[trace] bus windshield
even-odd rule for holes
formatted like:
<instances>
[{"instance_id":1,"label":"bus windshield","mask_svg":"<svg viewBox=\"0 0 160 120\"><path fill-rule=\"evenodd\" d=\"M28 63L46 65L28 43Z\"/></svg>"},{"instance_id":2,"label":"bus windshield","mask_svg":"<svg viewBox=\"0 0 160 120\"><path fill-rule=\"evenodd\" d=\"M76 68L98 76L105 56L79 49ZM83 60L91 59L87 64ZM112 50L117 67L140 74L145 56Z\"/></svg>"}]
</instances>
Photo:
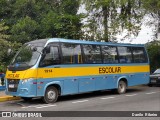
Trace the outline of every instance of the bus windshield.
<instances>
[{"instance_id":1,"label":"bus windshield","mask_svg":"<svg viewBox=\"0 0 160 120\"><path fill-rule=\"evenodd\" d=\"M10 70L25 70L31 67L36 64L37 61L42 51L43 47L44 46L37 46L37 44L33 44L34 43L30 44L26 44L22 46L20 50L19 50L14 58L8 68Z\"/></svg>"},{"instance_id":2,"label":"bus windshield","mask_svg":"<svg viewBox=\"0 0 160 120\"><path fill-rule=\"evenodd\" d=\"M160 74L160 69L158 69L153 73L156 74Z\"/></svg>"}]
</instances>

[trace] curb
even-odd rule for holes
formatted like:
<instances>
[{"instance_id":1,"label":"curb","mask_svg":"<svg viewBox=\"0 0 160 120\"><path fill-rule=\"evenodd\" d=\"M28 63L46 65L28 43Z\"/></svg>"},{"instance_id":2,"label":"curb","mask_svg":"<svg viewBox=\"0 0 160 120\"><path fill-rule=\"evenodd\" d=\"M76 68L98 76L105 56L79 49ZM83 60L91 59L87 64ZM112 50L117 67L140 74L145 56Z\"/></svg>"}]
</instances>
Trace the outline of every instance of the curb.
<instances>
[{"instance_id":1,"label":"curb","mask_svg":"<svg viewBox=\"0 0 160 120\"><path fill-rule=\"evenodd\" d=\"M3 96L5 97L0 97L0 102L10 101L15 100L20 100L22 98L18 97L8 96Z\"/></svg>"}]
</instances>

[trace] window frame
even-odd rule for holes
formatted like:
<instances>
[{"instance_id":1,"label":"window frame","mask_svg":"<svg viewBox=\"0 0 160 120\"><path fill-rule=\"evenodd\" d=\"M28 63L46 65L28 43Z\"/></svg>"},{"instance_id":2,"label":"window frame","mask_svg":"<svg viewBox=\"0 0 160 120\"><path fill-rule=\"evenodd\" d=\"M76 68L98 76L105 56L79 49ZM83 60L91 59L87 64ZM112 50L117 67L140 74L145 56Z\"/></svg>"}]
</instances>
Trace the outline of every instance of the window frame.
<instances>
[{"instance_id":1,"label":"window frame","mask_svg":"<svg viewBox=\"0 0 160 120\"><path fill-rule=\"evenodd\" d=\"M60 46L61 56L61 64L66 65L78 64L76 65L80 64L83 64L83 55L82 48L80 43L76 43L64 42L60 42ZM63 57L62 44L69 44L76 45L80 45L80 50L81 48L80 52L81 50L81 55L82 59L81 57L82 61L79 63L74 63L70 64L64 63Z\"/></svg>"},{"instance_id":2,"label":"window frame","mask_svg":"<svg viewBox=\"0 0 160 120\"><path fill-rule=\"evenodd\" d=\"M53 64L53 65L45 65L45 66L41 66L40 63L42 62L42 56L41 57L38 67L47 67L47 66L60 65L62 62L61 62L61 51L60 51L60 43L59 42L51 42L51 43L49 43L46 45L46 48L47 46L57 47L58 48L57 50L58 50L58 56L59 56L59 64ZM42 55L43 55L43 54ZM44 59L44 58L43 58Z\"/></svg>"},{"instance_id":3,"label":"window frame","mask_svg":"<svg viewBox=\"0 0 160 120\"><path fill-rule=\"evenodd\" d=\"M133 54L132 46L116 46L117 48L118 56L119 62L117 63L122 64L129 64L134 63ZM128 62L122 63L124 62L120 62L120 54L118 48L119 47L123 47L130 48L131 52L131 58L132 58L131 62L127 63Z\"/></svg>"},{"instance_id":4,"label":"window frame","mask_svg":"<svg viewBox=\"0 0 160 120\"><path fill-rule=\"evenodd\" d=\"M101 45L97 44L81 44L82 48L83 55L82 59L83 57L83 63L86 64L103 64L102 52ZM101 63L87 63L86 58L85 52L84 51L84 47L85 45L89 45L93 46L94 45L99 47L100 53Z\"/></svg>"},{"instance_id":5,"label":"window frame","mask_svg":"<svg viewBox=\"0 0 160 120\"><path fill-rule=\"evenodd\" d=\"M148 59L147 53L145 49L145 47L138 47L132 46L132 51L133 57L133 63L148 63L149 60ZM135 57L133 51L135 50L133 48L142 48L143 50L143 54L145 58L145 61L143 62L135 62Z\"/></svg>"},{"instance_id":6,"label":"window frame","mask_svg":"<svg viewBox=\"0 0 160 120\"><path fill-rule=\"evenodd\" d=\"M102 56L103 64L119 64L120 63L119 60L119 55L117 46L113 45L101 45L101 50ZM115 47L116 50L115 50L117 54L117 58L118 62L116 63L104 63L104 56L102 52L102 46Z\"/></svg>"}]
</instances>

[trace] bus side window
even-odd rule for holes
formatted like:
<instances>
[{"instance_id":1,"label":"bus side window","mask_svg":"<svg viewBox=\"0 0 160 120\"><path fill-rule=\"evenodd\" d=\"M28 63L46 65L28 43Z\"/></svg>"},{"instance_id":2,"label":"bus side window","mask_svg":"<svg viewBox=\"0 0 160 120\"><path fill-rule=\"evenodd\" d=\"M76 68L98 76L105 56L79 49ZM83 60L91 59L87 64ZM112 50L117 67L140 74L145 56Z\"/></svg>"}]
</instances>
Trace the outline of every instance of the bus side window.
<instances>
[{"instance_id":1,"label":"bus side window","mask_svg":"<svg viewBox=\"0 0 160 120\"><path fill-rule=\"evenodd\" d=\"M143 47L132 47L133 54L134 58L134 63L143 63L147 62L147 56Z\"/></svg>"},{"instance_id":2,"label":"bus side window","mask_svg":"<svg viewBox=\"0 0 160 120\"><path fill-rule=\"evenodd\" d=\"M40 66L44 67L42 66L48 66L53 65L60 64L60 60L58 48L57 46L51 46L50 48L50 52L46 54L40 63Z\"/></svg>"},{"instance_id":3,"label":"bus side window","mask_svg":"<svg viewBox=\"0 0 160 120\"><path fill-rule=\"evenodd\" d=\"M88 64L95 63L95 64L98 63L102 63L102 59L100 50L100 46L96 45L83 45L83 48L85 56L85 63L90 63Z\"/></svg>"},{"instance_id":4,"label":"bus side window","mask_svg":"<svg viewBox=\"0 0 160 120\"><path fill-rule=\"evenodd\" d=\"M65 43L63 43L61 44L62 52L62 56L63 64L78 64L82 63L81 56L82 56L81 53L81 49L80 44Z\"/></svg>"},{"instance_id":5,"label":"bus side window","mask_svg":"<svg viewBox=\"0 0 160 120\"><path fill-rule=\"evenodd\" d=\"M116 47L118 48L119 58L120 63L131 63L133 61L132 56L131 47Z\"/></svg>"},{"instance_id":6,"label":"bus side window","mask_svg":"<svg viewBox=\"0 0 160 120\"><path fill-rule=\"evenodd\" d=\"M102 49L103 63L107 64L118 63L118 56L117 52L116 47L112 46L102 46L101 45Z\"/></svg>"}]
</instances>

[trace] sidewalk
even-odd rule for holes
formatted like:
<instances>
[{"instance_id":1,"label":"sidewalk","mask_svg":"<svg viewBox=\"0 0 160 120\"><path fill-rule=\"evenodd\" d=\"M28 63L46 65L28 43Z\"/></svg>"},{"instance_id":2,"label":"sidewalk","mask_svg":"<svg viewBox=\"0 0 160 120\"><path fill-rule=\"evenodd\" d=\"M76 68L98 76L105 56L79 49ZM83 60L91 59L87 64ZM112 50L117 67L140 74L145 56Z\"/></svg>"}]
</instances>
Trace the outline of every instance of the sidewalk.
<instances>
[{"instance_id":1,"label":"sidewalk","mask_svg":"<svg viewBox=\"0 0 160 120\"><path fill-rule=\"evenodd\" d=\"M0 93L0 102L8 101L15 100L19 100L21 98L19 97L15 97L6 95L4 90L1 90Z\"/></svg>"}]
</instances>

